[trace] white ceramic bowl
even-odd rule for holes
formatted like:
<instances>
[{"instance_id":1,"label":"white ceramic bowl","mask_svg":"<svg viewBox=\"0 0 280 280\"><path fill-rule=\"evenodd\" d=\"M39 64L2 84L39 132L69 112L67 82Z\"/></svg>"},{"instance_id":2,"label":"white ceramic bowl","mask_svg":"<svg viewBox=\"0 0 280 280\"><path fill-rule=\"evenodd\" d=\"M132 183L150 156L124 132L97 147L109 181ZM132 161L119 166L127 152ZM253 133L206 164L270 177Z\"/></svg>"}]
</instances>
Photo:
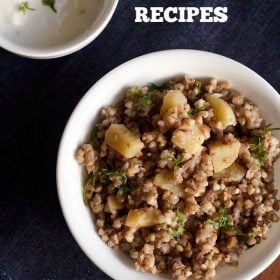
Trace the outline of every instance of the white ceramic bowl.
<instances>
[{"instance_id":1,"label":"white ceramic bowl","mask_svg":"<svg viewBox=\"0 0 280 280\"><path fill-rule=\"evenodd\" d=\"M269 122L279 126L280 114L280 97L277 93L266 81L253 71L237 62L222 56L206 52L190 50L171 50L148 54L132 60L118 67L110 72L94 85L82 99L74 111L65 129L59 149L57 165L57 181L59 198L64 216L72 234L86 255L102 270L116 280L130 279L137 280L167 279L167 275L153 275L135 271L131 262L128 257L121 253L116 253L105 244L96 233L90 212L84 205L81 193L83 173L73 157L78 146L85 141L99 112L102 107L113 103L119 98L124 89L133 85L145 85L151 82L160 82L174 76L188 74L197 77L215 77L219 79L231 81L236 89L244 94L258 105L262 115ZM218 269L216 280L250 280L260 273L276 259L280 252L280 222L272 226L267 240L242 254L237 268L225 266ZM279 160L275 167L276 185L280 186ZM276 135L280 138L279 131Z\"/></svg>"},{"instance_id":2,"label":"white ceramic bowl","mask_svg":"<svg viewBox=\"0 0 280 280\"><path fill-rule=\"evenodd\" d=\"M79 50L87 45L95 39L103 30L109 22L117 6L118 0L84 0L80 2L66 2L70 0L56 0L57 10L56 14L48 7L42 5L41 1L35 0L28 1L30 7L36 8L35 11L28 11L24 13L18 10L19 0L5 0L2 4L0 15L0 47L19 55L32 58L43 59L55 58L67 55ZM69 11L69 7L74 8ZM67 17L65 11L68 12Z\"/></svg>"}]
</instances>

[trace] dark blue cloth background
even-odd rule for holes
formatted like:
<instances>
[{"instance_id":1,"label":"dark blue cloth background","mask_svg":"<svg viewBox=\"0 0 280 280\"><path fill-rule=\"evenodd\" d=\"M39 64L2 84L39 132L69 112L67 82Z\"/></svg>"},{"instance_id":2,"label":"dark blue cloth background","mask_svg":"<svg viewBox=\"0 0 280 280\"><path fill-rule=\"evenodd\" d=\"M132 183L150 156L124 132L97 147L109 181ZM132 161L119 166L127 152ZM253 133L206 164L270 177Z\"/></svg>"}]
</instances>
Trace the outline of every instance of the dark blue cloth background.
<instances>
[{"instance_id":1,"label":"dark blue cloth background","mask_svg":"<svg viewBox=\"0 0 280 280\"><path fill-rule=\"evenodd\" d=\"M120 0L118 7L110 23L101 35L92 43L81 51L67 57L45 61L41 61L22 58L0 49L0 227L0 279L8 280L75 279L87 279L104 280L109 278L91 263L79 248L72 237L65 223L59 205L56 192L55 169L58 144L66 122L73 109L84 94L99 78L118 65L132 58L153 51L176 48L185 48L207 50L227 56L247 65L261 75L278 90L280 89L280 70L279 66L280 50L280 0L228 0L191 1L185 0ZM167 23L139 24L134 23L134 6L161 6L229 6L229 21L223 24L213 23Z\"/></svg>"}]
</instances>

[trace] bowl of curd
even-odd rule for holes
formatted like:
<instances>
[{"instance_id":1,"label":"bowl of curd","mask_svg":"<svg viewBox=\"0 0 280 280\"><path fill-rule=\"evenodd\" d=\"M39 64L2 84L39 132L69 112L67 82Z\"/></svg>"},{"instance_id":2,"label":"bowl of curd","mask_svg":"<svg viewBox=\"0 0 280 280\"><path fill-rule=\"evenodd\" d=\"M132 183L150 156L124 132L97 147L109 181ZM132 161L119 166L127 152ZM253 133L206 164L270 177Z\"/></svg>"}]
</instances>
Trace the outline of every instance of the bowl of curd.
<instances>
[{"instance_id":1,"label":"bowl of curd","mask_svg":"<svg viewBox=\"0 0 280 280\"><path fill-rule=\"evenodd\" d=\"M59 57L67 55L79 50L87 45L95 39L103 30L109 22L117 6L118 0L27 0L2 0L0 12L0 47L22 56L40 59L46 59Z\"/></svg>"}]
</instances>

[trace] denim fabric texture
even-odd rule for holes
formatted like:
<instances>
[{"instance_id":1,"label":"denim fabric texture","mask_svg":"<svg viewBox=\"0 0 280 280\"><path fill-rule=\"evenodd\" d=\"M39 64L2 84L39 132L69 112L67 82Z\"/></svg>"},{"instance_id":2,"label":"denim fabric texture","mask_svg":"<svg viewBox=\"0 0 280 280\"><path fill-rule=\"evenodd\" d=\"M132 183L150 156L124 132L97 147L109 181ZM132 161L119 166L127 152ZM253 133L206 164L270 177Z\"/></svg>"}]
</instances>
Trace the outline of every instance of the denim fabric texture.
<instances>
[{"instance_id":1,"label":"denim fabric texture","mask_svg":"<svg viewBox=\"0 0 280 280\"><path fill-rule=\"evenodd\" d=\"M217 53L234 59L253 69L280 91L280 0L202 0L198 1L184 0L120 0L116 11L110 23L99 37L88 46L74 54L61 58L43 61L23 58L0 49L0 228L0 280L61 280L84 279L104 280L111 279L102 272L85 256L72 237L63 218L57 198L55 174L56 160L58 145L65 125L72 111L81 98L92 85L111 69L132 58L154 51L179 48L205 50ZM229 20L225 23L134 23L134 6L169 6L228 6Z\"/></svg>"}]
</instances>

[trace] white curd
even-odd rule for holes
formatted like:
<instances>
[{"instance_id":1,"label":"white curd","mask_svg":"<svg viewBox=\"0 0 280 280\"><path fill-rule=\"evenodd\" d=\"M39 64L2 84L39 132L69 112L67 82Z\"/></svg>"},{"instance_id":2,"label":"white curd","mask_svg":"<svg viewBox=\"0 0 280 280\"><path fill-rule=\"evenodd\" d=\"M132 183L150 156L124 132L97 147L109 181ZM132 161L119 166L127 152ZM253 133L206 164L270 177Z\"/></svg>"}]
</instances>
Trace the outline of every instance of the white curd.
<instances>
[{"instance_id":1,"label":"white curd","mask_svg":"<svg viewBox=\"0 0 280 280\"><path fill-rule=\"evenodd\" d=\"M0 0L0 35L15 43L20 42L21 45L27 47L41 47L45 48L59 45L69 41L85 33L93 25L94 21L101 9L103 0L56 0L55 3L56 13L49 7L43 5L41 0L26 0L22 1L18 0ZM36 9L34 11L28 10L25 12L19 11L19 5L24 2L28 2L30 8Z\"/></svg>"}]
</instances>

